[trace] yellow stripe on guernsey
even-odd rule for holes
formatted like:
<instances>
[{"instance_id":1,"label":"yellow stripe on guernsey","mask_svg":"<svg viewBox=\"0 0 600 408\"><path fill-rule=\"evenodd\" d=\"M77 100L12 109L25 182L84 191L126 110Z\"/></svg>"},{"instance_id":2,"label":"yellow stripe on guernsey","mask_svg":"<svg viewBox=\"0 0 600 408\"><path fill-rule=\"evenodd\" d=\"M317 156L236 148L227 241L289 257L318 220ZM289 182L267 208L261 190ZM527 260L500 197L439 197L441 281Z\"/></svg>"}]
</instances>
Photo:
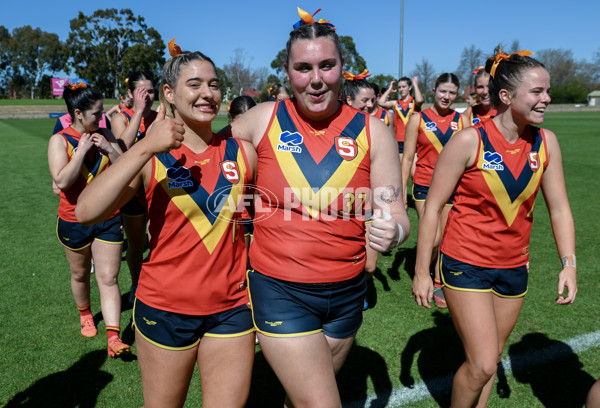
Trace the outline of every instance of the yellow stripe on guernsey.
<instances>
[{"instance_id":1,"label":"yellow stripe on guernsey","mask_svg":"<svg viewBox=\"0 0 600 408\"><path fill-rule=\"evenodd\" d=\"M102 154L100 164L93 170L95 171L91 171L84 165L81 169L81 174L86 180L88 184L93 180L95 176L99 174L108 166L110 161L108 157L109 156L103 155Z\"/></svg>"},{"instance_id":2,"label":"yellow stripe on guernsey","mask_svg":"<svg viewBox=\"0 0 600 408\"><path fill-rule=\"evenodd\" d=\"M318 218L321 211L326 210L340 195L355 175L356 170L364 158L368 150L368 141L365 126L356 138L357 148L357 156L352 160L342 160L338 167L328 180L315 192L311 186L291 151L282 151L277 148L280 142L280 137L282 130L279 122L276 116L269 131L269 139L283 174L286 179L287 183L291 188L293 192L307 210L312 218Z\"/></svg>"},{"instance_id":3,"label":"yellow stripe on guernsey","mask_svg":"<svg viewBox=\"0 0 600 408\"><path fill-rule=\"evenodd\" d=\"M159 160L155 160L156 165L154 175L164 190L169 196L171 200L189 220L201 238L203 243L209 252L212 253L227 230L233 218L236 209L242 200L244 192L244 181L246 178L247 169L243 158L241 148L237 153L237 163L239 167L240 175L240 180L237 184L233 184L225 202L223 202L218 214L211 215L205 214L191 196L187 193L183 187L169 189L166 168ZM218 183L215 192L220 189Z\"/></svg>"},{"instance_id":4,"label":"yellow stripe on guernsey","mask_svg":"<svg viewBox=\"0 0 600 408\"><path fill-rule=\"evenodd\" d=\"M394 107L397 115L400 118L404 125L407 125L409 119L414 110L414 106L413 99L411 98L406 105L406 109L405 107L404 109L401 103L403 102L399 100L397 101L396 102ZM413 104L413 106L409 105Z\"/></svg>"},{"instance_id":5,"label":"yellow stripe on guernsey","mask_svg":"<svg viewBox=\"0 0 600 408\"><path fill-rule=\"evenodd\" d=\"M80 172L81 176L85 179L87 184L88 184L99 174L106 169L110 162L108 156L101 154L97 154L100 160L96 162L92 163L89 159L87 155L81 168ZM73 157L75 153L75 146L67 138L67 152L69 157Z\"/></svg>"},{"instance_id":6,"label":"yellow stripe on guernsey","mask_svg":"<svg viewBox=\"0 0 600 408\"><path fill-rule=\"evenodd\" d=\"M544 142L540 144L539 157L540 161L539 170L532 173L529 181L519 196L516 197L514 201L510 198L505 186L496 170L483 170L484 158L484 145L480 142L480 151L477 166L481 171L485 180L501 210L509 227L512 225L522 204L532 196L536 192L542 176L544 167L547 160L547 155ZM532 207L526 211L528 216L532 213L534 204L532 202ZM507 168L503 171L509 171Z\"/></svg>"},{"instance_id":7,"label":"yellow stripe on guernsey","mask_svg":"<svg viewBox=\"0 0 600 408\"><path fill-rule=\"evenodd\" d=\"M458 131L462 130L462 122L459 117L457 118L455 113L455 117L450 120L457 124L457 129L453 130L450 126L444 134L437 127L433 130L427 130L427 121L422 114L421 127L424 131L424 133L430 142L435 148L439 154L452 135ZM457 121L454 121L455 118Z\"/></svg>"}]
</instances>

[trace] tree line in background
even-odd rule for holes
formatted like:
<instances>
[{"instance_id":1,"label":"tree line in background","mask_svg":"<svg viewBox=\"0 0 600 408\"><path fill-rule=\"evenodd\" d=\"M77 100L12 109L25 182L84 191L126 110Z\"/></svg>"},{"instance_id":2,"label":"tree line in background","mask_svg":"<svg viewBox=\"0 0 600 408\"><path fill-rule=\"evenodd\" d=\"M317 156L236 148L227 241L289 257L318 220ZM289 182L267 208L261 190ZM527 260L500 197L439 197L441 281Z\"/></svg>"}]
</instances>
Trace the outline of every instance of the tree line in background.
<instances>
[{"instance_id":1,"label":"tree line in background","mask_svg":"<svg viewBox=\"0 0 600 408\"><path fill-rule=\"evenodd\" d=\"M107 98L117 98L126 91L125 79L133 71L145 71L159 79L165 61L163 56L166 46L159 33L153 28L146 25L143 16L135 16L130 9L111 9L97 10L88 16L81 12L70 21L70 30L67 41L61 42L58 35L27 26L16 28L11 31L0 25L0 98L52 98L51 79L58 71L86 79ZM552 98L554 103L584 103L589 92L600 87L600 48L596 53L593 62L575 60L571 50L559 49L545 49L536 52L535 58L541 61L547 68L552 78ZM239 48L234 50L229 63L217 68L225 101L248 91L259 101L267 100L269 87L277 83L286 84L284 65L286 56L285 49L279 51L269 66L276 72L270 74L267 67L251 68L252 59L244 50ZM474 45L463 48L458 66L454 72L461 80L461 91L466 91L472 83L473 71L485 62L487 55ZM426 101L432 102L435 79L440 74L424 56L408 76L417 76ZM345 60L345 70L358 74L369 66L357 50L351 36L340 36ZM375 83L383 90L387 88L392 80L398 80L393 75L373 73L369 80ZM509 53L521 49L517 40L505 49Z\"/></svg>"}]
</instances>

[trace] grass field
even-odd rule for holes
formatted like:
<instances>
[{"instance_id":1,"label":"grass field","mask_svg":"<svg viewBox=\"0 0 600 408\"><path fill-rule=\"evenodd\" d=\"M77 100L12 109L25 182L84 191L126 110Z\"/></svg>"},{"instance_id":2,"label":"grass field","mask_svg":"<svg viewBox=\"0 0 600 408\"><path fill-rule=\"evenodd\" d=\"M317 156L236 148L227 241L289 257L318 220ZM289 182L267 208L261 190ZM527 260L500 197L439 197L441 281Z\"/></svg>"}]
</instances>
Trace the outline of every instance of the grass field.
<instances>
[{"instance_id":1,"label":"grass field","mask_svg":"<svg viewBox=\"0 0 600 408\"><path fill-rule=\"evenodd\" d=\"M89 340L79 334L78 314L70 291L68 265L55 233L58 199L52 192L45 151L55 120L0 120L0 172L7 197L0 202L0 369L2 376L0 407L138 407L143 404L138 366L134 357L128 361L107 359L104 334ZM504 353L504 373L491 397L490 406L517 407L581 407L591 383L600 376L600 317L599 243L600 209L600 114L596 113L547 114L545 126L557 133L561 144L568 190L576 224L579 292L575 304L561 307L555 305L557 274L560 268L544 202L539 194L532 236L530 281L523 311ZM372 308L365 312L363 324L347 362L339 376L340 391L346 407L371 406L448 407L448 382L463 358L463 352L446 310L417 308L410 294L411 276L414 263L417 221L413 208L410 214L413 231L407 243L390 254L379 258L378 269L370 295ZM281 407L283 391L258 348L248 407ZM130 284L127 266L123 261L119 282L123 292L122 336L126 342L135 343L130 325L132 310L126 300ZM199 407L201 396L199 380L195 373L185 407ZM97 285L92 281L92 308L102 334L105 328L100 314ZM226 118L219 118L219 128Z\"/></svg>"}]
</instances>

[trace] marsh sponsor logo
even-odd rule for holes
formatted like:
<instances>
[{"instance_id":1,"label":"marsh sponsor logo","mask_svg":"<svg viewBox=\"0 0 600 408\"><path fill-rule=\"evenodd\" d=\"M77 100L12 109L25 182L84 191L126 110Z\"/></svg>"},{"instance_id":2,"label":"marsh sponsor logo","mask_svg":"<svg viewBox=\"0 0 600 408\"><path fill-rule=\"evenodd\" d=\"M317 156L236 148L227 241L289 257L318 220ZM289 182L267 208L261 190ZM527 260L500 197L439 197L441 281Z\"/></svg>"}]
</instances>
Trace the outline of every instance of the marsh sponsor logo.
<instances>
[{"instance_id":1,"label":"marsh sponsor logo","mask_svg":"<svg viewBox=\"0 0 600 408\"><path fill-rule=\"evenodd\" d=\"M301 145L303 141L302 135L297 132L292 133L288 131L285 131L280 134L280 143L277 147L277 151L281 151L293 153L301 153L303 148L298 145Z\"/></svg>"},{"instance_id":2,"label":"marsh sponsor logo","mask_svg":"<svg viewBox=\"0 0 600 408\"><path fill-rule=\"evenodd\" d=\"M193 186L193 182L194 181L190 180L191 174L189 169L183 166L175 168L171 167L166 170L168 180L170 180L168 183L168 189L191 187Z\"/></svg>"},{"instance_id":3,"label":"marsh sponsor logo","mask_svg":"<svg viewBox=\"0 0 600 408\"><path fill-rule=\"evenodd\" d=\"M503 171L504 169L502 157L499 153L486 151L483 158L484 162L482 168L488 170Z\"/></svg>"},{"instance_id":4,"label":"marsh sponsor logo","mask_svg":"<svg viewBox=\"0 0 600 408\"><path fill-rule=\"evenodd\" d=\"M425 131L430 131L432 132L437 130L437 126L435 122L426 122L425 125Z\"/></svg>"}]
</instances>

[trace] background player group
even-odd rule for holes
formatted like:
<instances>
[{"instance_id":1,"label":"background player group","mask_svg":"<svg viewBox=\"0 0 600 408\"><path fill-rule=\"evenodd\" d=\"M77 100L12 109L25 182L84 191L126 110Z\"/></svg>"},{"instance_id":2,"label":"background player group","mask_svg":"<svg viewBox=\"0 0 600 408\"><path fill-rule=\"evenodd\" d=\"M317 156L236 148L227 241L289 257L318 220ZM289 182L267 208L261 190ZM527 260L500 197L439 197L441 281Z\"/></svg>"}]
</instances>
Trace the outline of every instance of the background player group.
<instances>
[{"instance_id":1,"label":"background player group","mask_svg":"<svg viewBox=\"0 0 600 408\"><path fill-rule=\"evenodd\" d=\"M229 126L216 135L210 128L222 102L214 62L200 52L184 52L172 41L169 46L172 57L164 66L160 90L162 104L157 115L152 109L154 83L149 75L135 72L128 79L133 108L124 107L110 130L99 128L103 102L90 87L73 86L64 93L73 124L52 137L49 148L50 171L61 196L57 232L69 261L73 294L81 315L82 335L96 335L89 304L90 265L94 256L111 357L127 354L131 349L118 338L120 301L116 284L121 247L120 214L126 215L123 225L131 242L127 259L131 272L135 330L145 407L183 406L194 366L199 365L204 406L243 406L248 396L254 355L255 330L265 356L286 391L285 407L342 406L335 378L346 358L362 321L368 276L374 272L378 252L388 252L407 238L410 228L406 210L408 177L414 172L413 195L420 220L413 296L418 304L427 307L434 297L439 308L447 305L468 357L453 381L452 407L486 406L501 351L518 317L527 286L527 254L533 202L540 186L546 199L563 269L559 276L559 304L572 303L577 293L574 226L565 190L559 146L553 133L530 125L540 124L549 101L549 75L541 64L523 53L506 55L499 48L474 79L480 102L462 115L451 108L460 88L455 75L442 73L436 80L434 105L421 112L423 100L416 78L398 80L398 100L389 101L395 82L382 95L366 80L368 73L344 73L340 41L332 25L300 11L301 18L287 40L286 72L291 88L273 94L273 101L254 106L245 100L232 101ZM252 269L247 272L243 224L249 222L240 209L222 205L230 200L237 204L255 193L269 215L257 221L249 255ZM142 264L141 260L147 235L150 253ZM509 158L505 152L517 145L521 153ZM333 188L341 193L333 198L322 192ZM492 231L481 231L481 224L494 225ZM319 191L317 201L306 192ZM295 206L286 192L293 191Z\"/></svg>"}]
</instances>

